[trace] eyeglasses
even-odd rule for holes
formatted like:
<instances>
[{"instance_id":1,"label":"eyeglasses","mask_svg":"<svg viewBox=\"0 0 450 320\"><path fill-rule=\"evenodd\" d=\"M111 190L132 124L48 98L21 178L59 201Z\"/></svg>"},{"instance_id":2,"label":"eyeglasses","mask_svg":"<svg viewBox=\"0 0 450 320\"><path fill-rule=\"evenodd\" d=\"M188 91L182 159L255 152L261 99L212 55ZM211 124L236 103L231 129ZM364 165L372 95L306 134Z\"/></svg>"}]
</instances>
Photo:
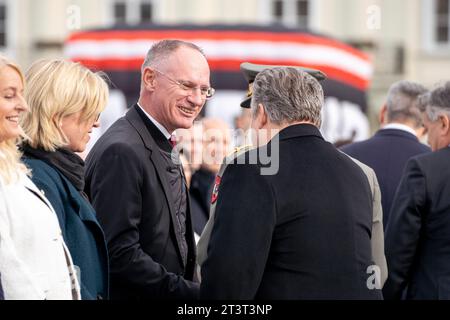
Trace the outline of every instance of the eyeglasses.
<instances>
[{"instance_id":1,"label":"eyeglasses","mask_svg":"<svg viewBox=\"0 0 450 320\"><path fill-rule=\"evenodd\" d=\"M168 76L164 73L156 69L152 69L162 75L167 79L178 86L178 87L187 92L190 92L192 95L198 89L200 89L201 95L207 99L209 99L214 95L215 91L215 89L211 87L203 87L193 86L191 83L187 82L179 81L175 80Z\"/></svg>"}]
</instances>

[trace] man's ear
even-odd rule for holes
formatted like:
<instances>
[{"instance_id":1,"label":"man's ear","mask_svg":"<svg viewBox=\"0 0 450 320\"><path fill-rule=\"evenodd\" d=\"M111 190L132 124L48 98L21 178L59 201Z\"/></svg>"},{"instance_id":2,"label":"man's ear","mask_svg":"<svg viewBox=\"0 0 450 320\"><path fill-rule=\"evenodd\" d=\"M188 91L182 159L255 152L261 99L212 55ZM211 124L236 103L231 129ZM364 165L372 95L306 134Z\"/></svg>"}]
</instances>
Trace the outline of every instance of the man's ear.
<instances>
[{"instance_id":1,"label":"man's ear","mask_svg":"<svg viewBox=\"0 0 450 320\"><path fill-rule=\"evenodd\" d=\"M263 105L260 102L257 107L257 117L259 118L259 122L262 129L263 128L268 124L268 117L265 109Z\"/></svg>"},{"instance_id":2,"label":"man's ear","mask_svg":"<svg viewBox=\"0 0 450 320\"><path fill-rule=\"evenodd\" d=\"M450 120L448 116L444 115L440 115L439 118L442 135L449 135L450 131Z\"/></svg>"},{"instance_id":3,"label":"man's ear","mask_svg":"<svg viewBox=\"0 0 450 320\"><path fill-rule=\"evenodd\" d=\"M384 124L387 123L387 116L386 118L387 107L385 103L380 110L379 115L379 121L382 126Z\"/></svg>"},{"instance_id":4,"label":"man's ear","mask_svg":"<svg viewBox=\"0 0 450 320\"><path fill-rule=\"evenodd\" d=\"M142 83L144 87L147 91L154 91L156 82L156 72L152 69L149 67L145 67L142 76Z\"/></svg>"}]
</instances>

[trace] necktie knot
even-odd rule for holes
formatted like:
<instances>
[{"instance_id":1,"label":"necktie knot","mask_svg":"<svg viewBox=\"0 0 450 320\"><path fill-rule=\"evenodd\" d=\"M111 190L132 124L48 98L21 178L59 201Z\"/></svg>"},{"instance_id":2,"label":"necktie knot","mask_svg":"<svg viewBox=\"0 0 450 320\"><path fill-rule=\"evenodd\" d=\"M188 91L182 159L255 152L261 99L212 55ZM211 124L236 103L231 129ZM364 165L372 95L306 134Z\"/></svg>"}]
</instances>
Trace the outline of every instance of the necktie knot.
<instances>
[{"instance_id":1,"label":"necktie knot","mask_svg":"<svg viewBox=\"0 0 450 320\"><path fill-rule=\"evenodd\" d=\"M168 140L172 147L173 149L176 145L177 140L176 142L176 136L172 134Z\"/></svg>"}]
</instances>

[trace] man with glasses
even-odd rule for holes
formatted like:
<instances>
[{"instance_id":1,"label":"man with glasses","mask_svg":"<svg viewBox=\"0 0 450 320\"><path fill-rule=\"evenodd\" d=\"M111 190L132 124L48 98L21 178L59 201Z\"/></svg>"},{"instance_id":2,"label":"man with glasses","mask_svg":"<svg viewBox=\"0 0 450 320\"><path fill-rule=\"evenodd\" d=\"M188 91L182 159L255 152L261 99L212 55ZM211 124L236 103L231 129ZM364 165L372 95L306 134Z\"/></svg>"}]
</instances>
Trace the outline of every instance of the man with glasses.
<instances>
[{"instance_id":1,"label":"man with glasses","mask_svg":"<svg viewBox=\"0 0 450 320\"><path fill-rule=\"evenodd\" d=\"M194 44L176 40L163 40L154 44L147 54L141 70L141 89L138 103L123 117L110 127L95 145L87 158L86 181L86 190L98 214L98 218L104 229L109 248L111 272L111 298L116 299L137 299L160 298L193 299L198 297L198 285L194 280L195 246L191 220L189 200L183 171L177 155L172 149L172 133L179 128L190 128L207 100L215 93L210 84L210 70L203 52Z\"/></svg>"}]
</instances>

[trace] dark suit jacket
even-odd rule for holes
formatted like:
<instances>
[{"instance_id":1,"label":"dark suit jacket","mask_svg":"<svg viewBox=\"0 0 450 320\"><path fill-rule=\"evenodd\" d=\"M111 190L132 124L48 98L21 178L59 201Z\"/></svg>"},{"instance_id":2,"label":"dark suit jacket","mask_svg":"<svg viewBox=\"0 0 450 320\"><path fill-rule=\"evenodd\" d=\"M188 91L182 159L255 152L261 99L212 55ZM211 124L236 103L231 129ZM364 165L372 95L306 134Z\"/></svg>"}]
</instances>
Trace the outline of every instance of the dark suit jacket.
<instances>
[{"instance_id":1,"label":"dark suit jacket","mask_svg":"<svg viewBox=\"0 0 450 320\"><path fill-rule=\"evenodd\" d=\"M126 115L114 123L97 142L87 157L86 190L97 212L98 218L104 229L110 254L111 282L111 298L116 299L183 298L195 298L198 294L198 284L186 280L193 280L195 263L195 245L189 211L186 220L186 239L188 246L187 261L183 261L180 249L182 240L167 176L167 168L155 140L158 134L164 137L145 115L141 115L142 111L136 105L128 111ZM151 134L148 125L155 130Z\"/></svg>"},{"instance_id":2,"label":"dark suit jacket","mask_svg":"<svg viewBox=\"0 0 450 320\"><path fill-rule=\"evenodd\" d=\"M439 151L415 157L408 162L392 206L391 215L385 234L386 244L385 248L389 272L388 278L383 290L386 299L399 299L407 286L406 299L450 299L450 148L446 148Z\"/></svg>"},{"instance_id":3,"label":"dark suit jacket","mask_svg":"<svg viewBox=\"0 0 450 320\"><path fill-rule=\"evenodd\" d=\"M209 214L210 208L212 191L214 184L215 174L202 168L200 168L192 175L190 188L189 191L191 202L192 216L192 220L195 233L200 236L209 218Z\"/></svg>"},{"instance_id":4,"label":"dark suit jacket","mask_svg":"<svg viewBox=\"0 0 450 320\"><path fill-rule=\"evenodd\" d=\"M380 187L383 212L383 224L385 229L387 224L392 201L401 178L401 175L406 164L410 158L419 154L430 152L430 148L419 142L417 137L405 131L396 129L381 129L371 138L364 141L355 143L342 147L341 150L372 168L376 173Z\"/></svg>"},{"instance_id":5,"label":"dark suit jacket","mask_svg":"<svg viewBox=\"0 0 450 320\"><path fill-rule=\"evenodd\" d=\"M108 284L109 280L108 255L104 233L97 220L94 209L66 177L60 171L41 160L32 158L24 157L24 162L32 171L32 180L38 188L42 190L52 205L57 215L64 239L73 259L73 263L80 268L81 276L81 298L84 300L103 299L108 299Z\"/></svg>"},{"instance_id":6,"label":"dark suit jacket","mask_svg":"<svg viewBox=\"0 0 450 320\"><path fill-rule=\"evenodd\" d=\"M311 125L295 125L282 130L279 135L279 169L276 175L261 175L262 164L238 164L231 164L226 168L219 186L215 220L207 251L208 255L201 269L201 297L211 299L381 299L381 290L369 290L367 284L370 274L366 273L368 266L373 265L371 250L372 198L368 180L356 163L323 139L318 129ZM257 153L267 155L266 147L245 152L242 156L254 160ZM275 149L274 162L278 153Z\"/></svg>"}]
</instances>

